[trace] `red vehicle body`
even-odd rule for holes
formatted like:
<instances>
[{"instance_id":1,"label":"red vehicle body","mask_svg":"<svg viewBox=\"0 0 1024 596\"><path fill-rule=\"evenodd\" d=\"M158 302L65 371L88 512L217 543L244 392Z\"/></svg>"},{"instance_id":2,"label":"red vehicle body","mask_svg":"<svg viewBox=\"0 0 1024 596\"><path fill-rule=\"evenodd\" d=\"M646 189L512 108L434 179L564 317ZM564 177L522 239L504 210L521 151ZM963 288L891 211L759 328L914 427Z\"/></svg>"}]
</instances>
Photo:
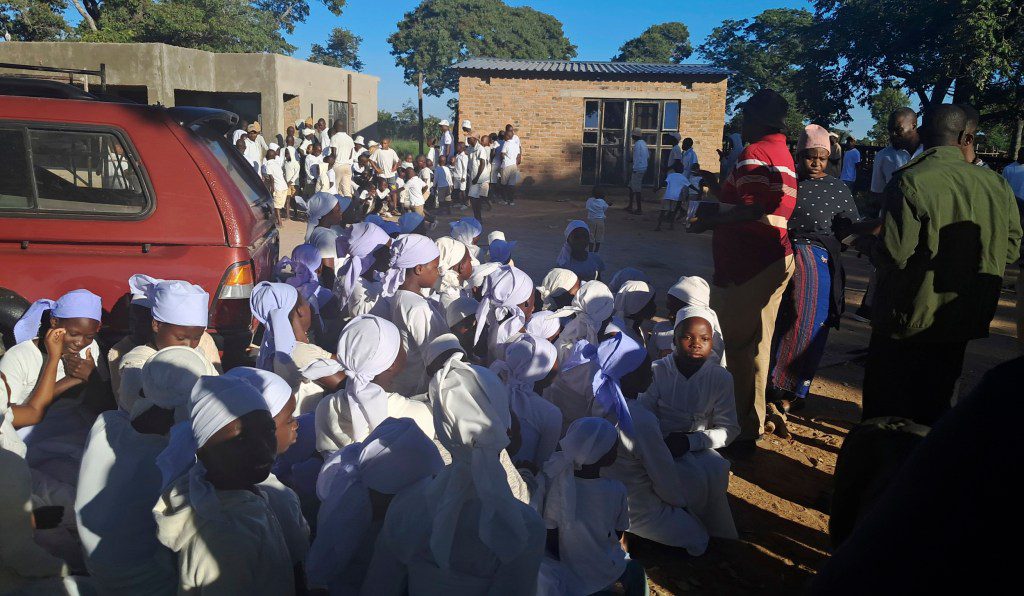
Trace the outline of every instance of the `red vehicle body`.
<instances>
[{"instance_id":1,"label":"red vehicle body","mask_svg":"<svg viewBox=\"0 0 1024 596\"><path fill-rule=\"evenodd\" d=\"M211 295L209 330L225 354L225 364L244 353L253 333L248 301L253 284L270 278L278 256L278 236L271 210L271 198L261 180L223 136L238 119L233 114L213 110L168 108L92 100L0 95L0 149L6 157L27 149L18 145L19 134L29 148L24 176L31 176L37 197L22 198L15 182L0 183L0 287L9 291L0 295L0 305L8 314L2 325L7 328L19 298L29 302L45 297L54 299L75 288L86 288L102 297L104 309L103 343L108 345L127 332L128 278L137 272L164 279L184 279L201 286ZM103 155L131 164L131 191L97 188L110 185L99 163L65 165L63 158L36 148L46 139L63 143L67 138L80 139L71 162ZM104 192L114 196L133 194L125 206L109 207L135 213L89 212L88 198ZM18 158L0 169L0 176L21 176ZM69 200L45 199L64 189ZM122 146L124 157L115 156L114 145ZM46 202L74 209L41 207ZM8 346L10 329L2 329Z\"/></svg>"}]
</instances>

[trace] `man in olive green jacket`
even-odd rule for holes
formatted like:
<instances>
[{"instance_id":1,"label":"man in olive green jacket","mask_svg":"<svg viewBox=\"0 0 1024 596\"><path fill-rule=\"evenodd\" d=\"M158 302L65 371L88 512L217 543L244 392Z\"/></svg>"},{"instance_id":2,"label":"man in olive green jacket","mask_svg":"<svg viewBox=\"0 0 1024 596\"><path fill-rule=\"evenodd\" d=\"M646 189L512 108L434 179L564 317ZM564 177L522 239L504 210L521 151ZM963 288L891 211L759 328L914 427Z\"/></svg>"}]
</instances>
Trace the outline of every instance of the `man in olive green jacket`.
<instances>
[{"instance_id":1,"label":"man in olive green jacket","mask_svg":"<svg viewBox=\"0 0 1024 596\"><path fill-rule=\"evenodd\" d=\"M863 419L881 416L901 416L930 426L949 408L956 383L961 373L967 341L987 336L990 323L995 314L1005 268L1019 259L1022 230L1014 196L1006 180L991 171L966 162L962 149L971 146L974 138L963 109L947 104L933 107L925 114L922 133L925 151L894 174L884 193L885 214L881 234L870 249L878 280L872 320L872 332L865 374L863 400Z\"/></svg>"}]
</instances>

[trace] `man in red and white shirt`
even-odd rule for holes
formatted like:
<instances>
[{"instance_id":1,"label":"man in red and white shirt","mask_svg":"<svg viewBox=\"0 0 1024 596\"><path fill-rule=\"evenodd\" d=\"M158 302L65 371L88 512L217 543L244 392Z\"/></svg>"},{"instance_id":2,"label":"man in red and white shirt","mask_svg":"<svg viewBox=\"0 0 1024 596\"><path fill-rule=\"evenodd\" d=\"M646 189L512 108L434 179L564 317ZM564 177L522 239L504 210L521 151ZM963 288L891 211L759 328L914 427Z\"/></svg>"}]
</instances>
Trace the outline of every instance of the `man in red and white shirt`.
<instances>
[{"instance_id":1,"label":"man in red and white shirt","mask_svg":"<svg viewBox=\"0 0 1024 596\"><path fill-rule=\"evenodd\" d=\"M794 266L787 224L796 204L797 184L794 162L783 133L788 104L782 96L770 89L761 89L743 104L742 138L749 143L741 153L734 168L720 186L704 171L705 179L723 204L734 206L694 222L690 231L714 230L712 247L715 270L711 304L721 321L729 371L733 374L736 393L737 413L742 431L738 441L755 441L764 431L767 386L770 369L771 341L780 302Z\"/></svg>"}]
</instances>

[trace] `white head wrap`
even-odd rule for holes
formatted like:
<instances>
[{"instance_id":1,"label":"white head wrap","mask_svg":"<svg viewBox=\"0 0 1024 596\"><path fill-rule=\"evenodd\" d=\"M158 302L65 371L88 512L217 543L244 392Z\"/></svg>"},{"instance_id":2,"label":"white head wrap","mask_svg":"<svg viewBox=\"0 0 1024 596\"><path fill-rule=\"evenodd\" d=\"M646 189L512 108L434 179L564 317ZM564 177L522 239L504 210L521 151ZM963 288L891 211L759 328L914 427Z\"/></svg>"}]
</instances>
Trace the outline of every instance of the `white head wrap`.
<instances>
[{"instance_id":1,"label":"white head wrap","mask_svg":"<svg viewBox=\"0 0 1024 596\"><path fill-rule=\"evenodd\" d=\"M557 348L547 340L529 335L524 335L507 346L503 359L496 360L490 367L506 385L508 389L512 410L519 414L521 424L531 425L532 417L522 415L522 413L531 409L530 395L534 392L534 384L549 375L557 360ZM539 436L542 429L534 428Z\"/></svg>"},{"instance_id":2,"label":"white head wrap","mask_svg":"<svg viewBox=\"0 0 1024 596\"><path fill-rule=\"evenodd\" d=\"M437 337L429 342L426 348L426 353L424 359L428 366L445 353L453 350L457 350L458 354L454 354L450 357L457 357L461 360L465 354L464 350L457 336L450 333L445 333Z\"/></svg>"},{"instance_id":3,"label":"white head wrap","mask_svg":"<svg viewBox=\"0 0 1024 596\"><path fill-rule=\"evenodd\" d=\"M674 296L688 305L710 307L710 287L707 281L698 276L683 276L668 290L668 294Z\"/></svg>"},{"instance_id":4,"label":"white head wrap","mask_svg":"<svg viewBox=\"0 0 1024 596\"><path fill-rule=\"evenodd\" d=\"M452 455L452 463L431 483L425 494L434 514L430 536L430 548L433 560L443 570L449 569L451 551L460 514L466 502L475 497L479 498L481 509L477 530L480 540L503 562L511 561L522 553L527 544L527 535L517 503L511 492L506 474L499 460L500 453L509 443L508 432L512 423L507 389L492 371L453 358L430 380L429 395L433 408L437 438Z\"/></svg>"},{"instance_id":5,"label":"white head wrap","mask_svg":"<svg viewBox=\"0 0 1024 596\"><path fill-rule=\"evenodd\" d=\"M614 300L615 309L614 316L624 320L640 311L649 303L655 294L647 282L641 281L626 281L615 295Z\"/></svg>"},{"instance_id":6,"label":"white head wrap","mask_svg":"<svg viewBox=\"0 0 1024 596\"><path fill-rule=\"evenodd\" d=\"M255 285L250 298L250 307L253 315L265 328L256 366L265 370L272 370L274 361L277 354L289 357L297 342L289 317L298 300L298 290L292 286L284 283L273 283L264 281Z\"/></svg>"},{"instance_id":7,"label":"white head wrap","mask_svg":"<svg viewBox=\"0 0 1024 596\"><path fill-rule=\"evenodd\" d=\"M482 288L482 298L478 308L474 344L478 341L485 325L490 325L496 344L503 344L514 334L519 332L526 324L527 316L518 305L528 301L534 291L533 282L525 272L512 266L504 265L486 278Z\"/></svg>"},{"instance_id":8,"label":"white head wrap","mask_svg":"<svg viewBox=\"0 0 1024 596\"><path fill-rule=\"evenodd\" d=\"M550 338L554 337L561 331L561 320L551 311L542 310L534 312L526 326L526 332L532 336L550 341Z\"/></svg>"},{"instance_id":9,"label":"white head wrap","mask_svg":"<svg viewBox=\"0 0 1024 596\"><path fill-rule=\"evenodd\" d=\"M498 263L482 263L482 264L475 266L472 274L469 280L470 287L475 288L480 287L488 276L501 267L502 265Z\"/></svg>"},{"instance_id":10,"label":"white head wrap","mask_svg":"<svg viewBox=\"0 0 1024 596\"><path fill-rule=\"evenodd\" d=\"M293 394L291 388L287 382L275 373L251 367L235 367L222 376L230 378L237 378L251 385L263 396L272 417L277 416L289 402Z\"/></svg>"},{"instance_id":11,"label":"white head wrap","mask_svg":"<svg viewBox=\"0 0 1024 596\"><path fill-rule=\"evenodd\" d=\"M575 313L576 317L567 325L559 339L560 342L574 342L582 338L596 345L602 324L612 316L614 311L614 297L608 287L600 281L589 281L583 283L570 306L555 312L556 316L563 317Z\"/></svg>"},{"instance_id":12,"label":"white head wrap","mask_svg":"<svg viewBox=\"0 0 1024 596\"><path fill-rule=\"evenodd\" d=\"M128 281L134 297L138 293L146 295L144 300L134 302L151 308L154 320L168 324L193 327L204 327L208 325L209 294L201 287L182 280L162 280L139 274L135 274Z\"/></svg>"},{"instance_id":13,"label":"white head wrap","mask_svg":"<svg viewBox=\"0 0 1024 596\"><path fill-rule=\"evenodd\" d=\"M450 224L450 236L453 238L462 242L468 246L473 244L473 241L482 234L483 229L479 221L474 218L463 218Z\"/></svg>"},{"instance_id":14,"label":"white head wrap","mask_svg":"<svg viewBox=\"0 0 1024 596\"><path fill-rule=\"evenodd\" d=\"M564 437L558 442L562 450L555 452L543 467L544 475L550 483L545 496L546 503L556 499L559 505L554 509L559 513L558 526L563 528L576 520L576 496L574 471L581 469L584 465L593 464L606 454L617 444L618 432L612 424L603 418L586 417L575 420L569 427Z\"/></svg>"},{"instance_id":15,"label":"white head wrap","mask_svg":"<svg viewBox=\"0 0 1024 596\"><path fill-rule=\"evenodd\" d=\"M449 288L461 289L463 283L459 280L456 268L465 257L468 252L468 248L464 243L449 237L442 237L435 240L440 254L439 266L439 276L438 289Z\"/></svg>"},{"instance_id":16,"label":"white head wrap","mask_svg":"<svg viewBox=\"0 0 1024 596\"><path fill-rule=\"evenodd\" d=\"M440 254L434 241L425 236L414 234L401 236L392 244L389 268L384 277L382 292L383 297L393 296L405 279L407 269L420 265L425 265L438 258Z\"/></svg>"},{"instance_id":17,"label":"white head wrap","mask_svg":"<svg viewBox=\"0 0 1024 596\"><path fill-rule=\"evenodd\" d=\"M79 289L66 293L57 300L41 299L34 302L22 315L14 326L13 331L16 344L36 337L44 313L49 310L52 317L61 319L80 318L88 318L98 321L102 321L102 305L100 297L85 289Z\"/></svg>"},{"instance_id":18,"label":"white head wrap","mask_svg":"<svg viewBox=\"0 0 1024 596\"><path fill-rule=\"evenodd\" d=\"M444 465L436 446L410 418L388 418L381 422L363 442L354 443L335 453L324 463L317 481L317 493L322 502L317 519L317 534L306 559L306 568L310 586L329 586L341 579L357 549L372 526L372 509L369 490L394 495L439 473Z\"/></svg>"},{"instance_id":19,"label":"white head wrap","mask_svg":"<svg viewBox=\"0 0 1024 596\"><path fill-rule=\"evenodd\" d=\"M326 192L318 192L308 199L307 204L307 212L308 220L304 240L308 241L313 230L318 226L321 219L339 205L339 196Z\"/></svg>"},{"instance_id":20,"label":"white head wrap","mask_svg":"<svg viewBox=\"0 0 1024 596\"><path fill-rule=\"evenodd\" d=\"M352 225L345 235L339 237L336 243L339 255L345 254L349 256L339 268L334 288L334 292L338 299L338 309L344 309L356 287L359 277L372 266L374 259L374 254L381 246L385 245L392 240L385 231L375 224L363 222Z\"/></svg>"},{"instance_id":21,"label":"white head wrap","mask_svg":"<svg viewBox=\"0 0 1024 596\"><path fill-rule=\"evenodd\" d=\"M346 375L346 382L342 395L348 402L355 436L363 436L367 434L387 417L387 393L372 381L376 376L391 367L398 355L401 347L401 338L398 328L391 322L373 315L359 315L350 321L339 336L336 357Z\"/></svg>"},{"instance_id":22,"label":"white head wrap","mask_svg":"<svg viewBox=\"0 0 1024 596\"><path fill-rule=\"evenodd\" d=\"M143 395L133 404L129 418L134 419L152 407L157 407L167 410L173 410L175 423L187 420L189 416L188 408L191 392L199 378L205 375L217 375L216 371L208 360L196 350L183 346L173 346L162 349L149 358L143 366L141 371Z\"/></svg>"},{"instance_id":23,"label":"white head wrap","mask_svg":"<svg viewBox=\"0 0 1024 596\"><path fill-rule=\"evenodd\" d=\"M651 283L650 278L642 271L636 268L630 267L626 267L616 272L608 284L612 292L617 294L622 285L628 281L641 281Z\"/></svg>"},{"instance_id":24,"label":"white head wrap","mask_svg":"<svg viewBox=\"0 0 1024 596\"><path fill-rule=\"evenodd\" d=\"M476 299L466 296L461 296L450 303L446 308L446 322L450 328L470 316L475 315L480 304Z\"/></svg>"},{"instance_id":25,"label":"white head wrap","mask_svg":"<svg viewBox=\"0 0 1024 596\"><path fill-rule=\"evenodd\" d=\"M724 341L722 337L719 320L715 311L705 306L696 306L692 305L683 308L677 311L673 327L673 334L676 327L688 318L699 317L708 321L712 329L712 359L715 361L723 362L725 357L724 350ZM674 334L673 336L673 346L674 344Z\"/></svg>"},{"instance_id":26,"label":"white head wrap","mask_svg":"<svg viewBox=\"0 0 1024 596\"><path fill-rule=\"evenodd\" d=\"M543 278L541 286L538 287L544 304L544 308L549 310L556 307L554 300L557 296L567 294L580 280L578 276L573 272L567 269L559 268L554 268Z\"/></svg>"},{"instance_id":27,"label":"white head wrap","mask_svg":"<svg viewBox=\"0 0 1024 596\"><path fill-rule=\"evenodd\" d=\"M589 226L584 222L580 220L574 220L569 222L564 232L564 236L565 240L562 245L561 250L556 260L556 267L566 268L571 262L571 251L568 244L568 239L572 232L578 229L585 229L590 232Z\"/></svg>"}]
</instances>

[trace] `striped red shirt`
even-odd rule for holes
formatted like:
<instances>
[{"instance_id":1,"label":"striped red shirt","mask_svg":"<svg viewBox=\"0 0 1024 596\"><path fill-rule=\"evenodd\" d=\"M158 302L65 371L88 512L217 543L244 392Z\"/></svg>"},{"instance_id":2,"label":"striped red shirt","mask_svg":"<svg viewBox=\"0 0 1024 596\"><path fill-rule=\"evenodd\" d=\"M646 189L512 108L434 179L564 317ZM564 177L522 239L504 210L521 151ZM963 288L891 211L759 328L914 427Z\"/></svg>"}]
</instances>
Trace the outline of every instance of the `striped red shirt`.
<instances>
[{"instance_id":1,"label":"striped red shirt","mask_svg":"<svg viewBox=\"0 0 1024 596\"><path fill-rule=\"evenodd\" d=\"M787 145L785 134L777 133L768 135L746 147L741 154L735 167L722 186L720 201L725 204L742 205L760 205L766 214L761 220L720 225L714 229L712 246L715 267L714 284L721 286L744 283L762 271L770 264L793 253L787 230L787 224L796 204L797 184L794 161Z\"/></svg>"}]
</instances>

